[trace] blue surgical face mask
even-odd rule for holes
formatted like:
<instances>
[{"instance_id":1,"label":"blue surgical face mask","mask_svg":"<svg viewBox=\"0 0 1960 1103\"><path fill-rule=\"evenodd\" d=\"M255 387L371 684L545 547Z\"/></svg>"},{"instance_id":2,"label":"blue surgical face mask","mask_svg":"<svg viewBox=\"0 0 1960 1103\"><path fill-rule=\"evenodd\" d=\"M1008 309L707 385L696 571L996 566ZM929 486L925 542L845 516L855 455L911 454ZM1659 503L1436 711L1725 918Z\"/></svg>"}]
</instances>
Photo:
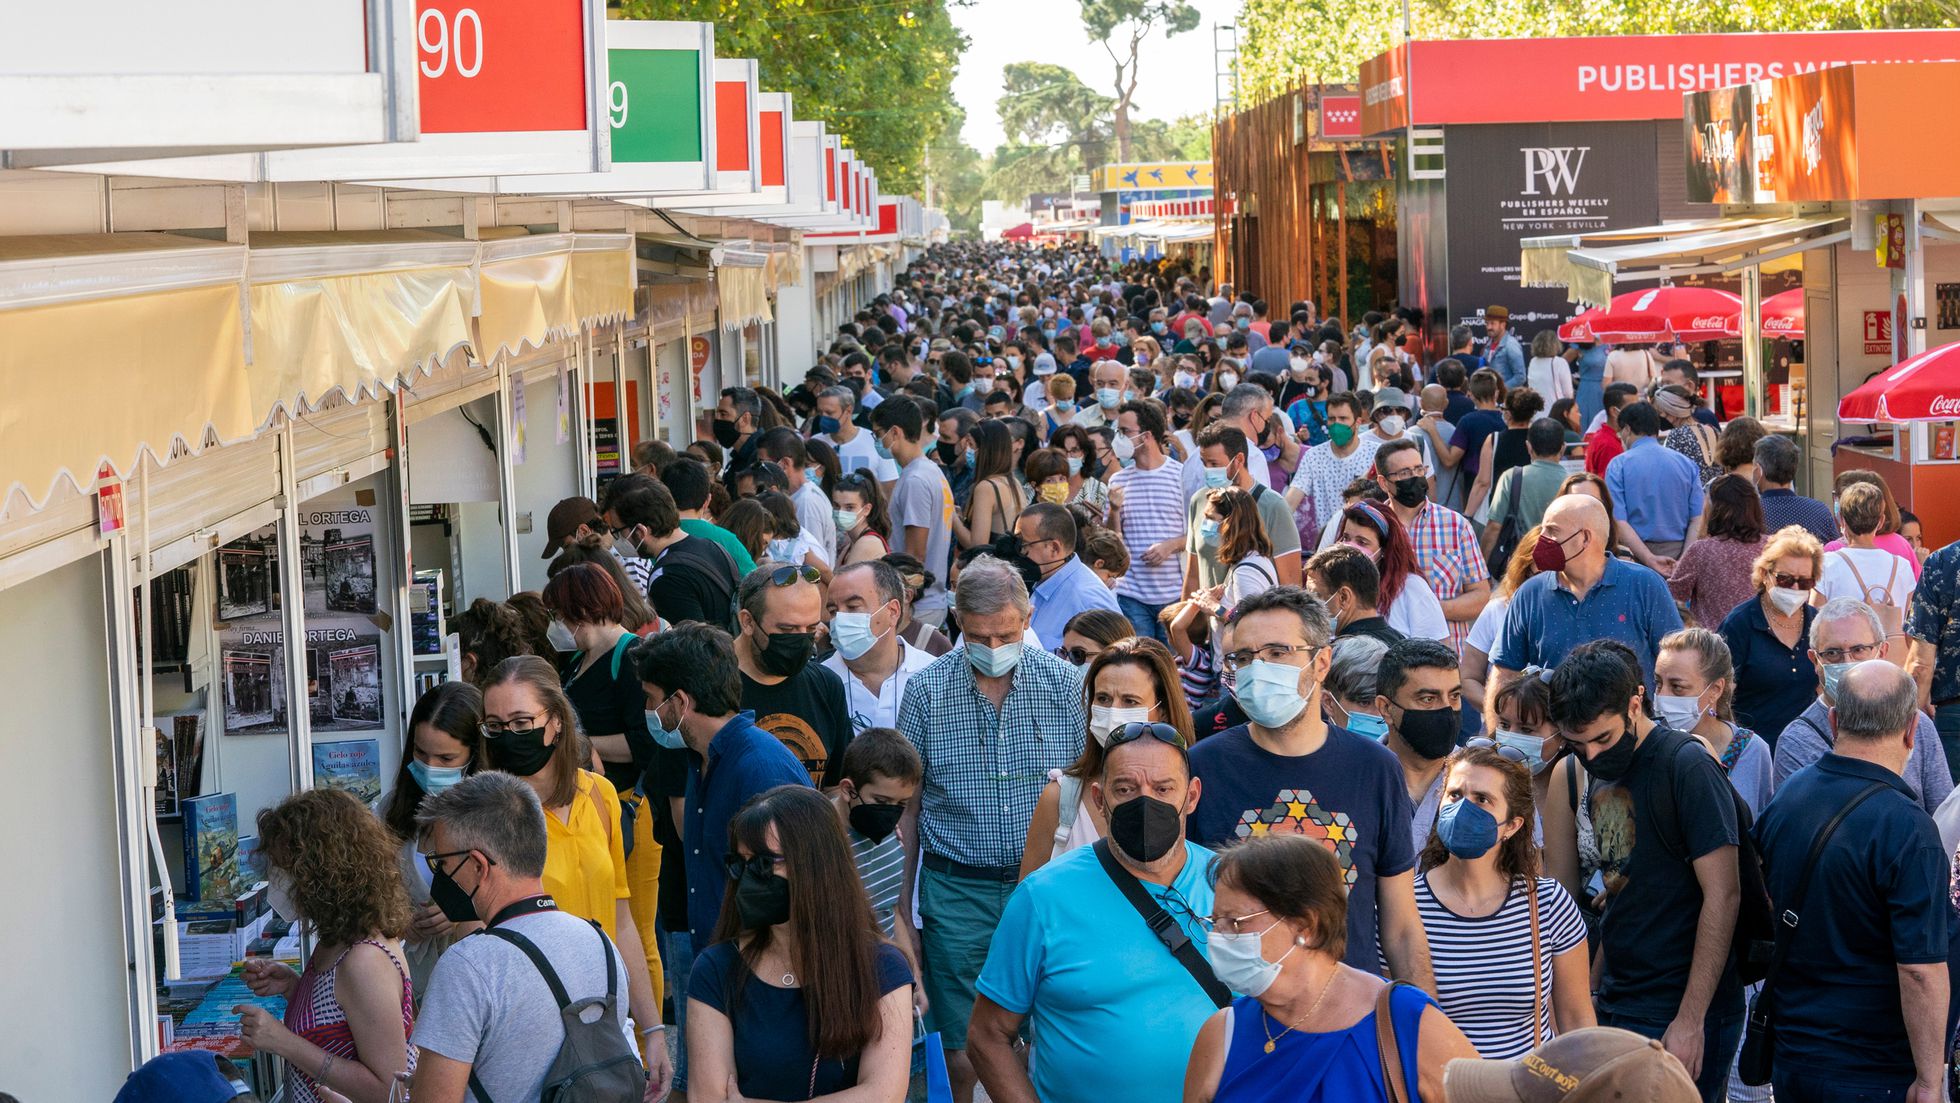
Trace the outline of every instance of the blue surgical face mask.
<instances>
[{"instance_id":1,"label":"blue surgical face mask","mask_svg":"<svg viewBox=\"0 0 1960 1103\"><path fill-rule=\"evenodd\" d=\"M1074 476L1080 474L1083 464L1083 457L1079 456L1069 456L1067 460L1069 475Z\"/></svg>"},{"instance_id":2,"label":"blue surgical face mask","mask_svg":"<svg viewBox=\"0 0 1960 1103\"><path fill-rule=\"evenodd\" d=\"M1221 488L1229 485L1229 467L1222 467L1216 468L1207 466L1203 468L1203 485L1208 488Z\"/></svg>"},{"instance_id":3,"label":"blue surgical face mask","mask_svg":"<svg viewBox=\"0 0 1960 1103\"><path fill-rule=\"evenodd\" d=\"M1357 735L1364 736L1379 743L1388 737L1388 720L1363 712L1349 712L1348 716L1347 729Z\"/></svg>"},{"instance_id":4,"label":"blue surgical face mask","mask_svg":"<svg viewBox=\"0 0 1960 1103\"><path fill-rule=\"evenodd\" d=\"M656 710L645 710L646 725L650 734L657 744L665 749L674 750L682 749L685 745L683 735L679 729L677 720L676 728L669 730L660 719Z\"/></svg>"},{"instance_id":5,"label":"blue surgical face mask","mask_svg":"<svg viewBox=\"0 0 1960 1103\"><path fill-rule=\"evenodd\" d=\"M824 469L819 465L814 465L803 468L806 481L812 484L821 484L824 474Z\"/></svg>"},{"instance_id":6,"label":"blue surgical face mask","mask_svg":"<svg viewBox=\"0 0 1960 1103\"><path fill-rule=\"evenodd\" d=\"M977 450L973 448L969 448L964 451L963 458L964 466L970 469L976 466Z\"/></svg>"},{"instance_id":7,"label":"blue surgical face mask","mask_svg":"<svg viewBox=\"0 0 1960 1103\"><path fill-rule=\"evenodd\" d=\"M1167 326L1165 322L1158 321L1152 322L1150 328L1154 334L1163 334L1167 331Z\"/></svg>"},{"instance_id":8,"label":"blue surgical face mask","mask_svg":"<svg viewBox=\"0 0 1960 1103\"><path fill-rule=\"evenodd\" d=\"M847 661L856 660L868 652L882 636L871 631L872 612L839 612L833 617L830 627L830 635L838 653Z\"/></svg>"},{"instance_id":9,"label":"blue surgical face mask","mask_svg":"<svg viewBox=\"0 0 1960 1103\"><path fill-rule=\"evenodd\" d=\"M874 449L879 458L886 460L890 460L894 459L893 453L887 445L881 436L874 439Z\"/></svg>"},{"instance_id":10,"label":"blue surgical face mask","mask_svg":"<svg viewBox=\"0 0 1960 1103\"><path fill-rule=\"evenodd\" d=\"M1841 680L1849 670L1857 664L1852 662L1823 665L1822 672L1824 694L1829 701L1835 703L1838 698Z\"/></svg>"},{"instance_id":11,"label":"blue surgical face mask","mask_svg":"<svg viewBox=\"0 0 1960 1103\"><path fill-rule=\"evenodd\" d=\"M1121 392L1115 388L1104 387L1097 389L1096 394L1099 404L1106 409L1113 409L1120 405L1121 399Z\"/></svg>"},{"instance_id":12,"label":"blue surgical face mask","mask_svg":"<svg viewBox=\"0 0 1960 1103\"><path fill-rule=\"evenodd\" d=\"M856 511L833 508L833 520L837 530L841 533L847 532L858 523L859 515Z\"/></svg>"},{"instance_id":13,"label":"blue surgical face mask","mask_svg":"<svg viewBox=\"0 0 1960 1103\"><path fill-rule=\"evenodd\" d=\"M1220 521L1207 517L1200 522L1200 534L1203 545L1207 547L1216 547L1220 539Z\"/></svg>"},{"instance_id":14,"label":"blue surgical face mask","mask_svg":"<svg viewBox=\"0 0 1960 1103\"><path fill-rule=\"evenodd\" d=\"M1499 729L1493 738L1500 747L1512 747L1526 756L1526 764L1529 770L1535 774L1544 768L1545 762L1543 755L1544 740L1537 736Z\"/></svg>"},{"instance_id":15,"label":"blue surgical face mask","mask_svg":"<svg viewBox=\"0 0 1960 1103\"><path fill-rule=\"evenodd\" d=\"M1464 798L1444 804L1438 811L1435 828L1438 837L1452 856L1464 859L1477 859L1488 853L1498 843L1498 824L1490 812L1470 799Z\"/></svg>"},{"instance_id":16,"label":"blue surgical face mask","mask_svg":"<svg viewBox=\"0 0 1960 1103\"><path fill-rule=\"evenodd\" d=\"M1301 668L1257 658L1237 672L1234 694L1241 707L1252 721L1266 728L1281 728L1291 723L1306 707L1308 698L1299 691Z\"/></svg>"},{"instance_id":17,"label":"blue surgical face mask","mask_svg":"<svg viewBox=\"0 0 1960 1103\"><path fill-rule=\"evenodd\" d=\"M820 415L815 422L814 428L816 433L822 435L833 435L839 431L841 427L840 419Z\"/></svg>"},{"instance_id":18,"label":"blue surgical face mask","mask_svg":"<svg viewBox=\"0 0 1960 1103\"><path fill-rule=\"evenodd\" d=\"M769 541L764 552L768 558L778 563L790 563L796 540L789 538L780 538Z\"/></svg>"},{"instance_id":19,"label":"blue surgical face mask","mask_svg":"<svg viewBox=\"0 0 1960 1103\"><path fill-rule=\"evenodd\" d=\"M439 793L463 780L465 776L465 767L445 767L431 766L411 756L408 766L409 773L426 795L433 795Z\"/></svg>"},{"instance_id":20,"label":"blue surgical face mask","mask_svg":"<svg viewBox=\"0 0 1960 1103\"><path fill-rule=\"evenodd\" d=\"M1001 677L1013 670L1018 665L1024 645L1022 641L1018 640L996 647L989 647L972 643L965 644L970 662L979 674L989 677Z\"/></svg>"}]
</instances>

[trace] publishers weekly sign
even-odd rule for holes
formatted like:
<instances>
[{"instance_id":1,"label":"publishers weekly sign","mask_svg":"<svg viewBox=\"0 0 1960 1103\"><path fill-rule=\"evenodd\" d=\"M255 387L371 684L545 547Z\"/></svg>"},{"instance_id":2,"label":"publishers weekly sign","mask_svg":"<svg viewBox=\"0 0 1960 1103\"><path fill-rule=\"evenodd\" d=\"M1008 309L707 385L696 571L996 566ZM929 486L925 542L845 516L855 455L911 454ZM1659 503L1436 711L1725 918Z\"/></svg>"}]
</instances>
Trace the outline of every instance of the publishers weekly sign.
<instances>
[{"instance_id":1,"label":"publishers weekly sign","mask_svg":"<svg viewBox=\"0 0 1960 1103\"><path fill-rule=\"evenodd\" d=\"M1510 309L1513 329L1526 343L1537 330L1559 324L1571 310L1564 289L1519 287L1522 238L1646 225L1659 221L1658 181L1654 166L1656 125L1647 121L1450 127L1447 136L1447 222L1451 324L1480 325L1483 309L1501 303Z\"/></svg>"}]
</instances>

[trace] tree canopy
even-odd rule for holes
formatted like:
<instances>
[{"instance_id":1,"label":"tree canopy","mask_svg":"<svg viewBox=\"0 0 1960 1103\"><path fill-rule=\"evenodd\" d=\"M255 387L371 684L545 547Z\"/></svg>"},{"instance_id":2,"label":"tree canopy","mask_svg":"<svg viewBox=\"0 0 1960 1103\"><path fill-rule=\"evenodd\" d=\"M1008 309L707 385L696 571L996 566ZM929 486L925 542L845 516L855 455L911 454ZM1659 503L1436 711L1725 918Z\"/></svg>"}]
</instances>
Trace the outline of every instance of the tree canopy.
<instances>
[{"instance_id":1,"label":"tree canopy","mask_svg":"<svg viewBox=\"0 0 1960 1103\"><path fill-rule=\"evenodd\" d=\"M1118 161L1137 159L1132 146L1131 106L1140 80L1140 50L1142 43L1160 28L1167 37L1192 30L1200 23L1200 11L1185 0L1079 0L1082 23L1090 41L1102 45L1113 65L1113 99L1110 117Z\"/></svg>"}]
</instances>

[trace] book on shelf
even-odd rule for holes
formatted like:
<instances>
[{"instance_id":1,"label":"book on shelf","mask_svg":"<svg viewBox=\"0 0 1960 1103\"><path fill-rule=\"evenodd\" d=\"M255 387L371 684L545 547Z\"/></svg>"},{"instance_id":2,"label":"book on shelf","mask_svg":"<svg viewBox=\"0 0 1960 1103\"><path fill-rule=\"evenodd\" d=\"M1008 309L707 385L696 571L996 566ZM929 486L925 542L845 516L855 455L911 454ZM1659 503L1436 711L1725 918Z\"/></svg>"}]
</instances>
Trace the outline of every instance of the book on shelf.
<instances>
[{"instance_id":1,"label":"book on shelf","mask_svg":"<svg viewBox=\"0 0 1960 1103\"><path fill-rule=\"evenodd\" d=\"M178 911L180 919L231 920L235 914L235 901L244 887L238 865L238 820L235 794L222 793L183 799L180 803L183 820L185 890Z\"/></svg>"},{"instance_id":2,"label":"book on shelf","mask_svg":"<svg viewBox=\"0 0 1960 1103\"><path fill-rule=\"evenodd\" d=\"M312 747L314 782L315 788L343 790L352 794L364 804L371 804L381 796L380 757L379 742L373 738L330 742L315 742Z\"/></svg>"}]
</instances>

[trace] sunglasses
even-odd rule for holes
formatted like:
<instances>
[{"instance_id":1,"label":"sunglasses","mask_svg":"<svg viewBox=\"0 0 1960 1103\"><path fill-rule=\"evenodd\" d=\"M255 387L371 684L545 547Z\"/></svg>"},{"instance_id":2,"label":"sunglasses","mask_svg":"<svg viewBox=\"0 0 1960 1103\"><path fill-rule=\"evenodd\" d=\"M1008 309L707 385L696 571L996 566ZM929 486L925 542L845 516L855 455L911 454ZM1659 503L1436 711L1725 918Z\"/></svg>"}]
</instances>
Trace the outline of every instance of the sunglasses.
<instances>
[{"instance_id":1,"label":"sunglasses","mask_svg":"<svg viewBox=\"0 0 1960 1103\"><path fill-rule=\"evenodd\" d=\"M1812 590L1815 584L1815 579L1793 575L1785 573L1776 573L1773 577L1773 584L1780 587L1806 591Z\"/></svg>"},{"instance_id":2,"label":"sunglasses","mask_svg":"<svg viewBox=\"0 0 1960 1103\"><path fill-rule=\"evenodd\" d=\"M769 576L770 583L778 588L792 585L799 580L816 585L821 579L821 573L813 566L805 565L788 565L775 568Z\"/></svg>"},{"instance_id":3,"label":"sunglasses","mask_svg":"<svg viewBox=\"0 0 1960 1103\"><path fill-rule=\"evenodd\" d=\"M1112 733L1105 748L1112 749L1119 745L1145 738L1152 738L1183 751L1188 750L1188 743L1178 729L1168 723L1139 721L1125 724Z\"/></svg>"},{"instance_id":4,"label":"sunglasses","mask_svg":"<svg viewBox=\"0 0 1960 1103\"><path fill-rule=\"evenodd\" d=\"M739 881L747 871L753 870L762 875L773 873L776 863L782 860L780 855L766 853L758 853L752 857L746 858L737 853L731 852L724 856L724 868L730 881Z\"/></svg>"},{"instance_id":5,"label":"sunglasses","mask_svg":"<svg viewBox=\"0 0 1960 1103\"><path fill-rule=\"evenodd\" d=\"M1469 750L1493 750L1507 760L1522 765L1529 765L1529 758L1518 748L1498 743L1492 739L1480 737L1467 741L1463 746Z\"/></svg>"},{"instance_id":6,"label":"sunglasses","mask_svg":"<svg viewBox=\"0 0 1960 1103\"><path fill-rule=\"evenodd\" d=\"M1079 666L1089 662L1101 652L1093 653L1081 647L1073 647L1059 646L1053 649L1053 653L1059 658Z\"/></svg>"}]
</instances>

